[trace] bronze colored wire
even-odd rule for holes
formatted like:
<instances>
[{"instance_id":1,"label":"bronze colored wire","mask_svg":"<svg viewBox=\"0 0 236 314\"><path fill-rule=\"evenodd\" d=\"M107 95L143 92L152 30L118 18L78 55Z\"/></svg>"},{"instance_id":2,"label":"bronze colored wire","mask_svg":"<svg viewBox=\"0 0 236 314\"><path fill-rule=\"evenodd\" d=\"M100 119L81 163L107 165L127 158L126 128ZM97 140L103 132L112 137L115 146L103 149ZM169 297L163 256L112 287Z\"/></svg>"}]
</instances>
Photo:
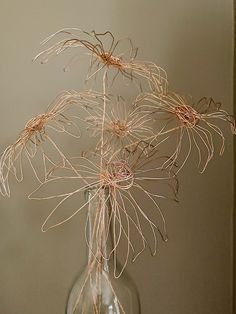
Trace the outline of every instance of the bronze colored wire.
<instances>
[{"instance_id":1,"label":"bronze colored wire","mask_svg":"<svg viewBox=\"0 0 236 314\"><path fill-rule=\"evenodd\" d=\"M48 215L41 227L43 232L65 224L85 209L93 198L99 199L94 226L91 237L97 244L92 248L85 231L85 239L92 257L87 275L74 305L73 312L80 305L86 287L95 283L100 288L102 264L113 257L114 261L113 274L115 278L120 277L131 257L132 262L148 247L153 256L157 253L158 233L163 241L168 241L166 221L161 204L163 200L178 201L178 183L177 174L187 163L194 150L197 152L197 162L200 173L204 172L208 164L213 157L220 141L219 155L223 154L226 140L223 123L229 124L232 134L236 133L234 117L230 115L217 103L211 98L204 97L195 104L192 99L169 90L166 71L154 62L136 60L137 50L129 38L117 40L110 31L99 33L94 31L88 32L75 28L65 28L51 35L43 41L42 45L52 44L39 53L34 59L46 63L53 57L73 48L83 49L89 56L90 61L86 81L94 79L99 84L101 92L90 89L82 92L74 91L63 91L50 105L45 112L37 115L28 121L16 140L4 150L0 158L0 193L4 196L10 196L10 175L18 181L24 180L25 160L38 182L38 187L27 197L37 200L55 200L56 204ZM129 88L136 90L137 85L143 90L131 101L127 101L119 95L118 88L115 96L111 91L115 86L119 77L130 82ZM85 153L73 157L69 155L69 151L63 152L56 140L56 134L67 134L74 139L76 147ZM121 269L117 268L117 257L121 241L125 242L126 250ZM112 230L113 248L105 254L102 239L106 239ZM94 293L93 298L93 310L95 314L100 314L101 301ZM107 280L113 294L117 300L120 313L127 314L119 300L108 276ZM81 195L87 189L95 189L92 199L84 201ZM93 138L94 146L88 151L82 149L87 139ZM37 165L37 156L43 165L41 174ZM67 211L71 203L74 207L73 199L77 201L73 211ZM134 231L140 240L137 246L133 236ZM50 147L54 154L49 154L45 147ZM56 188L56 192L50 192L49 186ZM72 57L68 66L76 61ZM88 217L84 226L87 231ZM81 135L85 136L85 141L80 140ZM62 209L63 219L58 213ZM129 46L125 52L124 46ZM72 189L70 183L75 183ZM148 204L148 209L143 205Z\"/></svg>"}]
</instances>

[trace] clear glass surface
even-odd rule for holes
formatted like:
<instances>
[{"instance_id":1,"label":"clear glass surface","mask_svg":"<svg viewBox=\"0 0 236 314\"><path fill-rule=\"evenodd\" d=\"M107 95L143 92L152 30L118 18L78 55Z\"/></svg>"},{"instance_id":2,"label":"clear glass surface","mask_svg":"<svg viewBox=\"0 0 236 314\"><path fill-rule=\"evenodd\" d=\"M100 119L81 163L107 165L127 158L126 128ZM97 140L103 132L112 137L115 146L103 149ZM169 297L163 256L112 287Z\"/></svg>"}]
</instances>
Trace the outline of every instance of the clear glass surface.
<instances>
[{"instance_id":1,"label":"clear glass surface","mask_svg":"<svg viewBox=\"0 0 236 314\"><path fill-rule=\"evenodd\" d=\"M125 269L118 278L115 278L113 273L114 267L112 232L111 224L109 219L110 215L110 203L105 190L103 190L98 193L97 189L91 189L86 191L85 195L88 202L87 229L88 255L88 260L87 265L76 280L70 292L67 305L66 314L140 314L140 303L138 293L134 283ZM115 266L119 275L119 263L117 262Z\"/></svg>"}]
</instances>

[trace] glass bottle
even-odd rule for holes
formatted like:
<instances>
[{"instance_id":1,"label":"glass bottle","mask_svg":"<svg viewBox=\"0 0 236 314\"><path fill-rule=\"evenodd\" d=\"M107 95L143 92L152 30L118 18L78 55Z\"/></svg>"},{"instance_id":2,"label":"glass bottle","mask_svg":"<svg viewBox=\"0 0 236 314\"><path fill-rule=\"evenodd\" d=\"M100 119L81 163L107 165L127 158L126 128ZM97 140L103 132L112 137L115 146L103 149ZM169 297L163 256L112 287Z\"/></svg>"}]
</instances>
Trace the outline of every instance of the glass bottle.
<instances>
[{"instance_id":1,"label":"glass bottle","mask_svg":"<svg viewBox=\"0 0 236 314\"><path fill-rule=\"evenodd\" d=\"M85 198L88 203L87 228L88 260L85 268L75 282L70 292L67 305L66 314L140 314L140 303L137 290L133 282L125 269L116 279L114 276L114 257L113 259L114 247L112 238L111 207L110 200L106 189L90 188L85 193ZM116 270L119 274L119 264L117 261Z\"/></svg>"}]
</instances>

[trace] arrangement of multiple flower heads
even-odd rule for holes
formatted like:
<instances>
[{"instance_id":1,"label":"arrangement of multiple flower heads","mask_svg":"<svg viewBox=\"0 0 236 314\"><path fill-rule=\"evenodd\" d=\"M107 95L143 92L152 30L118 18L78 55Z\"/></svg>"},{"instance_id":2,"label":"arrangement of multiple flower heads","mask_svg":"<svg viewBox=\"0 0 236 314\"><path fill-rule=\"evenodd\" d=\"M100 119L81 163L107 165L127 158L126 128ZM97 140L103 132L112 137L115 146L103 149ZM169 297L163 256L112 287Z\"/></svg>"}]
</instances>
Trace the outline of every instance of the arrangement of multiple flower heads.
<instances>
[{"instance_id":1,"label":"arrangement of multiple flower heads","mask_svg":"<svg viewBox=\"0 0 236 314\"><path fill-rule=\"evenodd\" d=\"M122 237L127 244L127 252L123 269L132 250L133 260L148 246L154 255L156 251L157 240L156 231L160 233L162 240L167 241L166 221L158 203L163 199L177 200L178 184L177 175L194 152L197 156L197 166L200 172L204 172L217 147L220 155L224 153L225 139L222 122L229 125L233 134L236 133L234 119L211 98L203 98L195 103L191 97L186 97L170 90L169 91L166 71L154 63L136 60L137 50L130 39L116 40L111 32L98 33L94 31L90 33L75 29L62 29L49 37L41 44L46 45L52 41L58 40L35 57L43 63L69 49L76 48L84 49L91 59L86 81L101 82L101 91L89 89L83 92L71 91L62 92L50 105L45 113L40 114L28 121L14 143L6 148L0 159L0 191L3 196L10 196L9 180L12 175L18 182L23 180L26 160L40 185L28 197L32 199L54 199L59 200L42 225L43 231L62 225L84 209L89 201L82 202L81 192L89 188L97 188L92 197L98 197L106 191L106 197L109 203L103 201L99 209L96 234L104 227L104 216L109 215L107 231L112 227L114 245L110 254L116 252ZM94 148L79 156L71 157L59 147L55 135L64 133L75 138L78 149L82 144L81 136L83 128L96 142ZM109 91L116 83L118 79L137 89L138 96L128 105L121 96L116 97ZM48 186L59 182L66 187L73 179L77 187L69 192L56 193L52 195L36 196ZM66 215L68 202L75 197L81 203L72 213L54 224L50 224L51 219L61 207ZM148 212L141 204L148 201L153 210L157 212L158 225L151 219ZM131 238L131 227L141 239L142 247L137 250ZM148 225L154 240L152 248L144 232L144 224ZM40 158L43 165L41 174L34 160ZM162 185L166 186L169 192L160 193ZM47 152L46 145L53 151L53 157ZM128 45L127 53L119 50ZM75 62L77 58L73 58L68 66ZM139 202L140 194L145 201ZM98 244L97 250L101 249Z\"/></svg>"}]
</instances>

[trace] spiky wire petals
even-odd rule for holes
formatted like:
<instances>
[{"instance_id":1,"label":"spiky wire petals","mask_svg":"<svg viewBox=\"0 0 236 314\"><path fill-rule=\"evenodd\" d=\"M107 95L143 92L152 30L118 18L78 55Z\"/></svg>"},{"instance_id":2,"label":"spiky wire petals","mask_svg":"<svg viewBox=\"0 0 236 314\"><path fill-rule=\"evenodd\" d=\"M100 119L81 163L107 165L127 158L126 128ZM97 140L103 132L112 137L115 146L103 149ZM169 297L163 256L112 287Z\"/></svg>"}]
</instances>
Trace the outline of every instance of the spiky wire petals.
<instances>
[{"instance_id":1,"label":"spiky wire petals","mask_svg":"<svg viewBox=\"0 0 236 314\"><path fill-rule=\"evenodd\" d=\"M80 29L72 28L71 29L67 28L58 31L45 39L42 43L44 45L51 41L59 36L63 38L41 52L33 60L41 59L41 63L47 63L52 56L56 56L68 49L75 48L83 48L88 51L90 58L90 65L86 80L87 81L93 78L96 78L100 71L114 70L115 71L113 76L111 86L119 73L124 78L131 80L137 79L138 77L144 80L152 90L161 94L166 93L168 88L168 83L166 71L152 62L138 61L135 60L137 55L137 48L134 48L132 41L128 38L116 40L113 34L109 31L102 33L82 31ZM73 58L65 68L65 70L77 59ZM128 45L127 52L124 47Z\"/></svg>"},{"instance_id":2,"label":"spiky wire petals","mask_svg":"<svg viewBox=\"0 0 236 314\"><path fill-rule=\"evenodd\" d=\"M43 199L56 201L56 205L46 219L42 226L43 231L62 225L73 218L79 213L88 205L88 201L82 202L84 191L88 189L96 189L95 197L99 197L100 193L105 190L110 203L111 219L116 226L114 236L114 251L118 249L121 239L127 243L127 254L124 264L124 268L127 262L131 250L133 253L133 261L148 246L153 255L156 253L157 238L156 231L159 233L164 241L168 239L165 219L160 207L159 202L163 199L174 199L166 194L167 188L172 187L171 192L176 191L176 180L175 176L161 167L161 161L163 157L158 156L153 152L149 153L149 159L147 159L146 148L143 152L137 151L130 153L125 150L114 155L109 159L103 159L102 168L100 162L101 156L97 155L89 159L82 157L74 158L69 161L71 166L65 166L60 164L51 171L47 181L41 184L28 198L40 200ZM153 216L158 216L157 223L153 222L149 215L138 200L140 196L145 200L145 204L152 208L153 212ZM135 249L135 245L131 236L131 228L140 237L142 245L139 249ZM150 189L149 182L156 182L156 190ZM146 223L149 228L149 232L145 235L143 227ZM66 184L68 191L59 188L64 186ZM49 191L55 191L51 195ZM167 187L163 189L164 184Z\"/></svg>"},{"instance_id":3,"label":"spiky wire petals","mask_svg":"<svg viewBox=\"0 0 236 314\"><path fill-rule=\"evenodd\" d=\"M198 166L200 173L204 172L209 162L213 157L215 150L215 146L214 133L218 136L221 141L221 145L219 150L219 154L222 155L225 147L225 138L223 130L223 127L219 126L222 120L223 121L229 124L233 134L235 134L235 121L233 117L228 114L225 110L222 110L220 104L215 102L212 98L202 98L196 105L191 97L186 97L174 92L170 92L165 95L146 93L137 97L137 103L143 104L141 105L152 114L157 126L156 135L145 140L148 140L156 141L163 136L168 136L169 140L174 136L176 139L176 146L174 151L168 155L171 157L162 165L165 167L172 167L174 163L178 163L179 167L178 172L182 169L192 152L193 148L196 149L198 156ZM187 147L187 152L184 151L183 146Z\"/></svg>"},{"instance_id":4,"label":"spiky wire petals","mask_svg":"<svg viewBox=\"0 0 236 314\"><path fill-rule=\"evenodd\" d=\"M0 191L2 195L10 196L9 176L13 175L17 181L22 181L24 176L23 165L25 159L28 162L32 170L34 175L39 182L43 182L47 177L48 170L47 163L50 167L55 163L57 163L61 160L64 165L69 163L66 162L67 158L55 142L52 136L56 133L64 133L76 138L80 138L80 129L77 122L79 118L73 110L76 110L94 105L99 97L103 97L98 93L86 91L81 93L73 91L65 91L58 96L49 106L45 113L39 114L29 120L14 143L6 148L0 159ZM57 161L52 161L48 150L54 151L54 155L57 154ZM36 163L37 159L41 159L40 162L42 164L41 171L41 175ZM49 149L46 147L46 143L52 148Z\"/></svg>"}]
</instances>

